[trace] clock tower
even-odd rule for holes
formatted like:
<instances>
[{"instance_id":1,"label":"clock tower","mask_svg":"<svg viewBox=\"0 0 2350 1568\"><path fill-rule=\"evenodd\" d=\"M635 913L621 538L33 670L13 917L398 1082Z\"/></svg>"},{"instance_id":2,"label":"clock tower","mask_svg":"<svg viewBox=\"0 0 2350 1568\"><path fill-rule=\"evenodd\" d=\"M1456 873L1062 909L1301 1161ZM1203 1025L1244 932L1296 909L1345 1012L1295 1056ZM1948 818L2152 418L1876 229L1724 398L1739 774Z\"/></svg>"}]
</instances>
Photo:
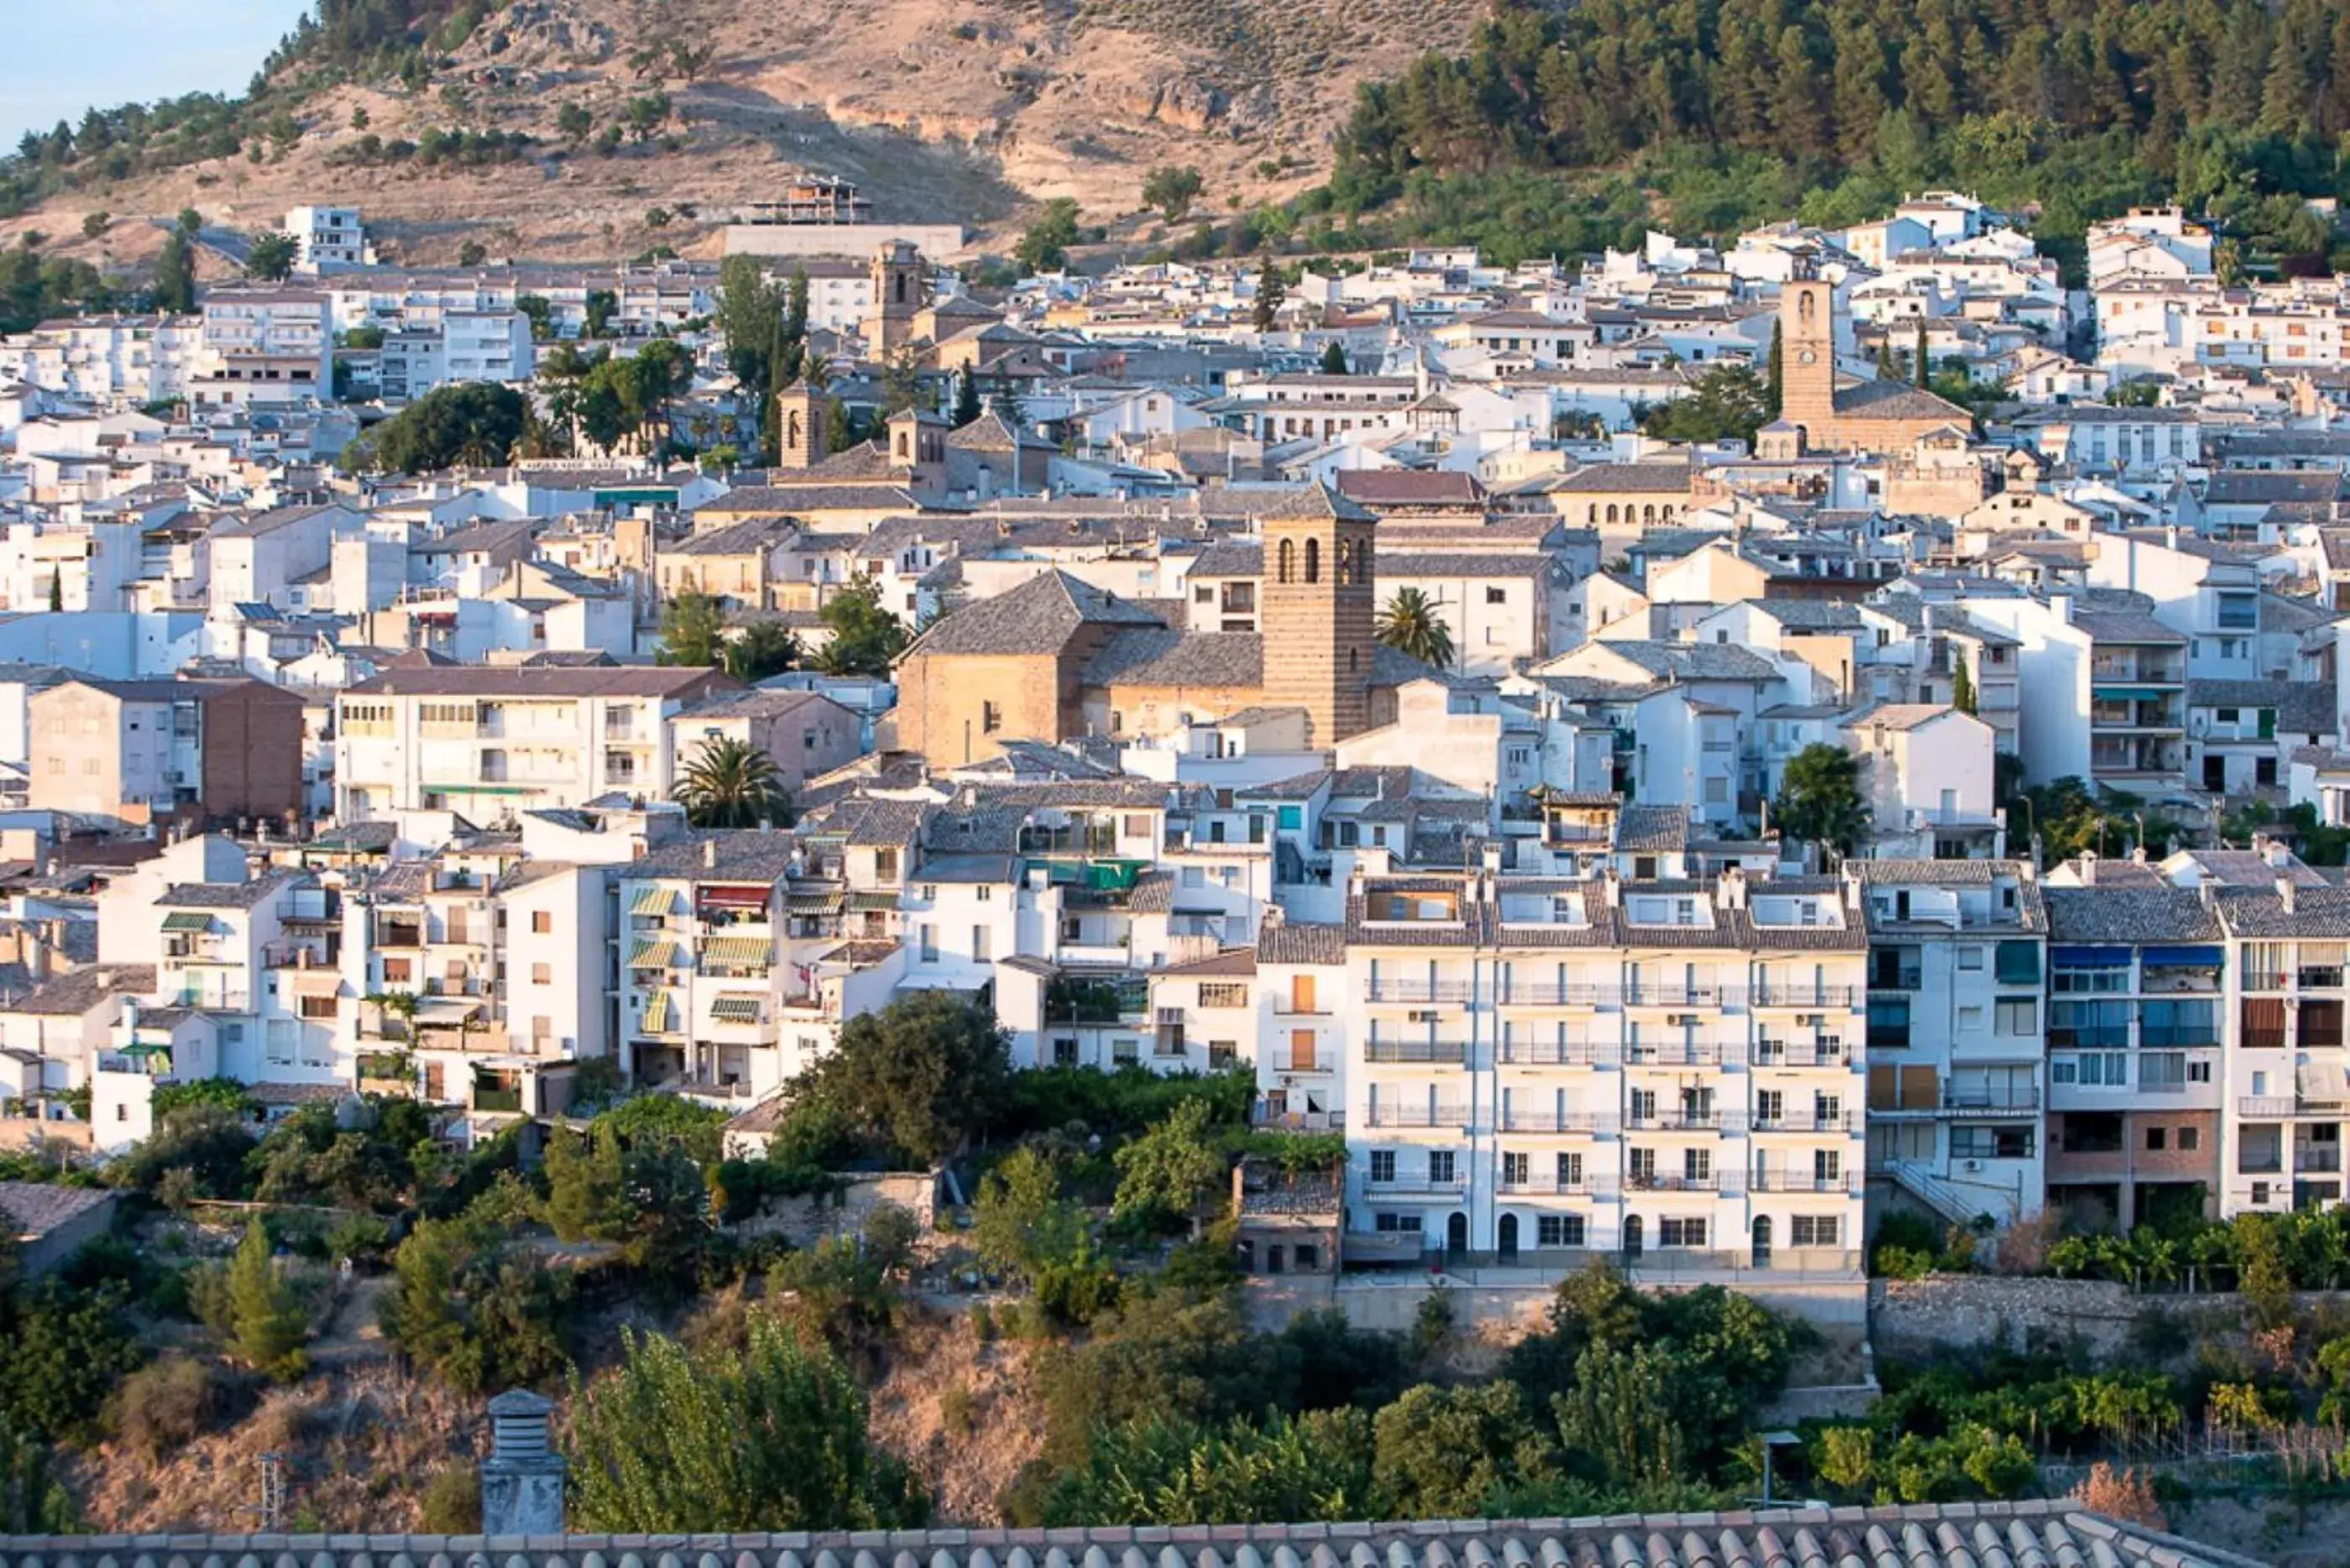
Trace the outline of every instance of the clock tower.
<instances>
[{"instance_id":1,"label":"clock tower","mask_svg":"<svg viewBox=\"0 0 2350 1568\"><path fill-rule=\"evenodd\" d=\"M1818 276L1815 254L1806 247L1794 253L1794 271L1782 287L1780 311L1782 361L1782 420L1803 429L1806 447L1814 451L1835 449L1838 444L1835 400L1835 341L1833 286Z\"/></svg>"}]
</instances>

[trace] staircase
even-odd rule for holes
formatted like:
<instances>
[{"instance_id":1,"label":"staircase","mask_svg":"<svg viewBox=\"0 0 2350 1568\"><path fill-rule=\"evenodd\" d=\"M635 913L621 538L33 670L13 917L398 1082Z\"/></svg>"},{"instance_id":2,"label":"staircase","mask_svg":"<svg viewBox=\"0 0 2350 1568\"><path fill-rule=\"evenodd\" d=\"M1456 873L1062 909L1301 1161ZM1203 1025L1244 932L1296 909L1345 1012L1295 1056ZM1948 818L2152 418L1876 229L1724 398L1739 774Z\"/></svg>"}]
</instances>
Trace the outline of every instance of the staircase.
<instances>
[{"instance_id":1,"label":"staircase","mask_svg":"<svg viewBox=\"0 0 2350 1568\"><path fill-rule=\"evenodd\" d=\"M2014 1189L1990 1184L1951 1179L1915 1163L1896 1161L1887 1167L1886 1175L1898 1187L1950 1224L1970 1226L1986 1214L2001 1227L2012 1223L2021 1215L2021 1196Z\"/></svg>"}]
</instances>

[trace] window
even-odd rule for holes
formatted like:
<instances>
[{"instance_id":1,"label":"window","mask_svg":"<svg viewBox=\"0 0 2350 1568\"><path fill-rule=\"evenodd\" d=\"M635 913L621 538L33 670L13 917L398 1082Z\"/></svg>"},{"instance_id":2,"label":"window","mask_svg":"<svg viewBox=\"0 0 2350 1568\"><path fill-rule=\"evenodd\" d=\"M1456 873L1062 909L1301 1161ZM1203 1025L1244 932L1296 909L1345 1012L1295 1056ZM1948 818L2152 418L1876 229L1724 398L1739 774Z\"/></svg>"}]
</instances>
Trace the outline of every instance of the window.
<instances>
[{"instance_id":1,"label":"window","mask_svg":"<svg viewBox=\"0 0 2350 1568\"><path fill-rule=\"evenodd\" d=\"M1370 1180L1376 1183L1389 1183L1395 1179L1396 1156L1393 1150L1373 1150L1370 1156Z\"/></svg>"},{"instance_id":2,"label":"window","mask_svg":"<svg viewBox=\"0 0 2350 1568\"><path fill-rule=\"evenodd\" d=\"M1432 1150L1429 1156L1429 1176L1432 1185L1450 1185L1455 1179L1455 1154L1449 1150Z\"/></svg>"},{"instance_id":3,"label":"window","mask_svg":"<svg viewBox=\"0 0 2350 1568\"><path fill-rule=\"evenodd\" d=\"M1243 1008L1248 1004L1249 988L1243 982L1223 981L1220 982L1202 982L1200 987L1199 1004L1201 1008Z\"/></svg>"},{"instance_id":4,"label":"window","mask_svg":"<svg viewBox=\"0 0 2350 1568\"><path fill-rule=\"evenodd\" d=\"M1707 1222L1703 1218L1668 1217L1661 1220L1659 1225L1659 1246L1666 1248L1702 1249L1706 1244Z\"/></svg>"},{"instance_id":5,"label":"window","mask_svg":"<svg viewBox=\"0 0 2350 1568\"><path fill-rule=\"evenodd\" d=\"M992 939L991 929L984 925L975 925L972 928L971 956L975 962L992 962Z\"/></svg>"},{"instance_id":6,"label":"window","mask_svg":"<svg viewBox=\"0 0 2350 1568\"><path fill-rule=\"evenodd\" d=\"M552 965L546 963L534 963L531 967L531 980L533 984L543 986L552 984Z\"/></svg>"},{"instance_id":7,"label":"window","mask_svg":"<svg viewBox=\"0 0 2350 1568\"><path fill-rule=\"evenodd\" d=\"M2199 1128L2190 1126L2178 1128L2177 1147L2179 1152L2196 1152L2199 1147Z\"/></svg>"},{"instance_id":8,"label":"window","mask_svg":"<svg viewBox=\"0 0 2350 1568\"><path fill-rule=\"evenodd\" d=\"M2002 1000L1997 1002L1994 1022L1994 1031L1998 1035L2012 1037L2028 1036L2038 1033L2038 1002L2036 998Z\"/></svg>"},{"instance_id":9,"label":"window","mask_svg":"<svg viewBox=\"0 0 2350 1568\"><path fill-rule=\"evenodd\" d=\"M532 911L530 930L537 934L549 934L552 929L552 911L541 909Z\"/></svg>"},{"instance_id":10,"label":"window","mask_svg":"<svg viewBox=\"0 0 2350 1568\"><path fill-rule=\"evenodd\" d=\"M1507 592L1505 587L1490 586L1485 588L1485 602L1489 605L1504 605L1507 601Z\"/></svg>"},{"instance_id":11,"label":"window","mask_svg":"<svg viewBox=\"0 0 2350 1568\"><path fill-rule=\"evenodd\" d=\"M1544 1248L1578 1248L1586 1245L1586 1219L1580 1215L1542 1215L1536 1220L1537 1244Z\"/></svg>"},{"instance_id":12,"label":"window","mask_svg":"<svg viewBox=\"0 0 2350 1568\"><path fill-rule=\"evenodd\" d=\"M1508 1152L1503 1154L1502 1163L1502 1180L1505 1186L1521 1187L1528 1184L1530 1178L1530 1156L1523 1152Z\"/></svg>"},{"instance_id":13,"label":"window","mask_svg":"<svg viewBox=\"0 0 2350 1568\"><path fill-rule=\"evenodd\" d=\"M1790 1245L1799 1248L1816 1247L1833 1248L1840 1245L1840 1217L1798 1215L1792 1218L1790 1224Z\"/></svg>"},{"instance_id":14,"label":"window","mask_svg":"<svg viewBox=\"0 0 2350 1568\"><path fill-rule=\"evenodd\" d=\"M1000 706L993 701L983 701L982 728L983 733L993 733L1000 732L1003 722Z\"/></svg>"},{"instance_id":15,"label":"window","mask_svg":"<svg viewBox=\"0 0 2350 1568\"><path fill-rule=\"evenodd\" d=\"M1581 1188L1584 1180L1583 1155L1579 1152L1561 1152L1556 1155L1555 1170L1555 1183L1559 1189L1572 1191Z\"/></svg>"},{"instance_id":16,"label":"window","mask_svg":"<svg viewBox=\"0 0 2350 1568\"><path fill-rule=\"evenodd\" d=\"M917 926L917 931L920 958L923 962L937 962L939 955L939 950L935 928L926 923Z\"/></svg>"},{"instance_id":17,"label":"window","mask_svg":"<svg viewBox=\"0 0 2350 1568\"><path fill-rule=\"evenodd\" d=\"M1814 1179L1815 1185L1824 1187L1835 1185L1841 1179L1841 1152L1834 1149L1818 1149L1814 1151Z\"/></svg>"},{"instance_id":18,"label":"window","mask_svg":"<svg viewBox=\"0 0 2350 1568\"><path fill-rule=\"evenodd\" d=\"M1984 966L1984 950L1979 946L1963 946L1957 950L1957 968L1963 971L1981 971Z\"/></svg>"},{"instance_id":19,"label":"window","mask_svg":"<svg viewBox=\"0 0 2350 1568\"><path fill-rule=\"evenodd\" d=\"M2150 1152L2160 1152L2168 1147L2168 1129L2161 1127L2150 1127L2146 1129L2145 1147Z\"/></svg>"},{"instance_id":20,"label":"window","mask_svg":"<svg viewBox=\"0 0 2350 1568\"><path fill-rule=\"evenodd\" d=\"M1422 1217L1416 1213L1400 1213L1383 1211L1375 1215L1375 1230L1379 1232L1418 1234L1422 1231Z\"/></svg>"}]
</instances>

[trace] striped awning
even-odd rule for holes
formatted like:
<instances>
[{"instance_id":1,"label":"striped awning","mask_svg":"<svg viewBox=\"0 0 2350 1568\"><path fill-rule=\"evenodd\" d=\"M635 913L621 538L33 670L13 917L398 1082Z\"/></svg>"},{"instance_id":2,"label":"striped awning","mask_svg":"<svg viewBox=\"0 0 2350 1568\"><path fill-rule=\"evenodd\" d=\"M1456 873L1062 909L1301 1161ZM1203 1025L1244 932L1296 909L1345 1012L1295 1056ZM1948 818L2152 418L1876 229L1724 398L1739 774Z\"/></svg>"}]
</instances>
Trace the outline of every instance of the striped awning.
<instances>
[{"instance_id":1,"label":"striped awning","mask_svg":"<svg viewBox=\"0 0 2350 1568\"><path fill-rule=\"evenodd\" d=\"M665 990L653 992L646 1003L642 1017L642 1028L649 1033L666 1033L672 1027L674 1008L671 993Z\"/></svg>"},{"instance_id":2,"label":"striped awning","mask_svg":"<svg viewBox=\"0 0 2350 1568\"><path fill-rule=\"evenodd\" d=\"M660 887L649 887L639 889L631 903L629 912L632 916L666 917L673 912L677 901L673 890Z\"/></svg>"},{"instance_id":3,"label":"striped awning","mask_svg":"<svg viewBox=\"0 0 2350 1568\"><path fill-rule=\"evenodd\" d=\"M718 937L706 940L701 950L701 961L706 966L734 968L765 968L772 965L774 959L772 940L763 937Z\"/></svg>"},{"instance_id":4,"label":"striped awning","mask_svg":"<svg viewBox=\"0 0 2350 1568\"><path fill-rule=\"evenodd\" d=\"M654 938L638 940L628 963L630 969L670 968L678 967L679 943L673 940Z\"/></svg>"},{"instance_id":5,"label":"striped awning","mask_svg":"<svg viewBox=\"0 0 2350 1568\"><path fill-rule=\"evenodd\" d=\"M723 993L712 1000L710 1015L714 1022L753 1023L759 1022L762 1007L762 997L750 993Z\"/></svg>"}]
</instances>

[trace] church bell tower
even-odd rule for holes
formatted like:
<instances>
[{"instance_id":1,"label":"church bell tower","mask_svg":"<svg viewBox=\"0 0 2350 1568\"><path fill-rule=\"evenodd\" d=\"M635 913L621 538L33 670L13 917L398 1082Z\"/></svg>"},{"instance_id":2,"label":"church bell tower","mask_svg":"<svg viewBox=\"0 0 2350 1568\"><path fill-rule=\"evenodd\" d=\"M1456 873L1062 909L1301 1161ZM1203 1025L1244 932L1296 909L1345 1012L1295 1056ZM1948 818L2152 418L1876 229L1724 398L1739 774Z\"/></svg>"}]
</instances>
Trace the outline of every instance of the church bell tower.
<instances>
[{"instance_id":1,"label":"church bell tower","mask_svg":"<svg viewBox=\"0 0 2350 1568\"><path fill-rule=\"evenodd\" d=\"M1321 750L1370 727L1369 690L1375 657L1374 516L1325 485L1317 484L1296 502L1261 520L1264 556L1261 592L1264 702L1269 706L1302 708L1308 719L1307 745Z\"/></svg>"}]
</instances>

